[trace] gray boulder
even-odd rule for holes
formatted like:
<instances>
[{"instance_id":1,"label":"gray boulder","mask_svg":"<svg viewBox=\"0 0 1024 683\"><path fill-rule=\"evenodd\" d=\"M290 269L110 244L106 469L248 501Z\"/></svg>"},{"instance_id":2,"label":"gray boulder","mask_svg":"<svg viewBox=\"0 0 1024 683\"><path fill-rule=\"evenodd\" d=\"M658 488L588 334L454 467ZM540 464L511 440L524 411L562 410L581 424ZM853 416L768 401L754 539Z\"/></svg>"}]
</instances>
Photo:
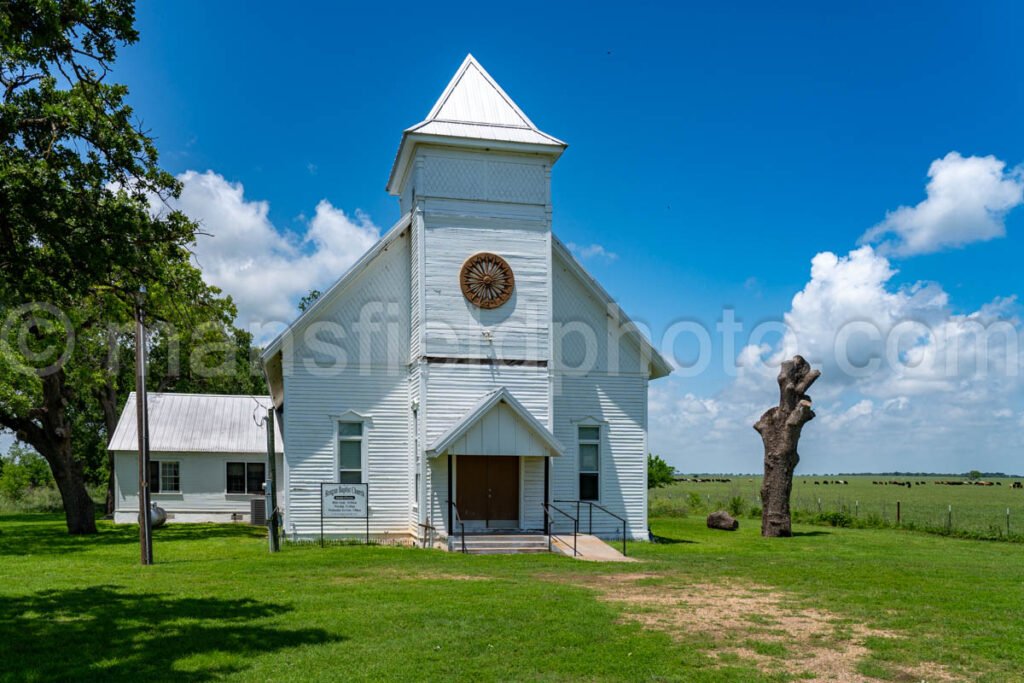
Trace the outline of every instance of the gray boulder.
<instances>
[{"instance_id":1,"label":"gray boulder","mask_svg":"<svg viewBox=\"0 0 1024 683\"><path fill-rule=\"evenodd\" d=\"M707 528L724 530L729 531L733 531L737 530L740 523L727 512L721 510L710 514L707 518Z\"/></svg>"}]
</instances>

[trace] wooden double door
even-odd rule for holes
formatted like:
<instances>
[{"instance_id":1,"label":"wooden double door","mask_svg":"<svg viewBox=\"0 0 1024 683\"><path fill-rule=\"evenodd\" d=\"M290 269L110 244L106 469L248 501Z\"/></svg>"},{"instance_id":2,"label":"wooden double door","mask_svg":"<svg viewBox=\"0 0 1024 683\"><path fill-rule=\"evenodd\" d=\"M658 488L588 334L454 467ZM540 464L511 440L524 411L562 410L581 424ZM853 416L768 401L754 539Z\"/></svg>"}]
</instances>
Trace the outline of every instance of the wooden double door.
<instances>
[{"instance_id":1,"label":"wooden double door","mask_svg":"<svg viewBox=\"0 0 1024 683\"><path fill-rule=\"evenodd\" d=\"M456 467L456 499L460 516L468 528L519 528L519 458L506 456L457 456Z\"/></svg>"}]
</instances>

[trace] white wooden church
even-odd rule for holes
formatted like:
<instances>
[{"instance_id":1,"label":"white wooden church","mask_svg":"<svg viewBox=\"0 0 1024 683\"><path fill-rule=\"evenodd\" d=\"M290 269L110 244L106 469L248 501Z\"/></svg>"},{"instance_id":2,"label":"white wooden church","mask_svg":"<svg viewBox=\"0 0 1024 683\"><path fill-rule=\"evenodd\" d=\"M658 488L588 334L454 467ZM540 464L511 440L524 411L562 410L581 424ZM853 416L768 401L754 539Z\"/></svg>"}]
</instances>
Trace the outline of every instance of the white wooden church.
<instances>
[{"instance_id":1,"label":"white wooden church","mask_svg":"<svg viewBox=\"0 0 1024 683\"><path fill-rule=\"evenodd\" d=\"M317 537L321 528L321 482L366 483L371 535L421 539L432 526L440 537L465 531L544 529L546 504L575 513L580 500L586 527L592 513L594 533L611 538L621 533L621 516L629 538L647 538L647 382L667 375L671 368L552 232L551 171L567 144L539 130L472 56L467 57L424 121L404 131L386 189L399 198L402 217L356 264L265 350L262 359L284 440L283 472L278 473L284 530L289 537ZM362 535L365 521L328 519L323 530L329 536ZM547 508L559 529L571 524L564 516Z\"/></svg>"}]
</instances>

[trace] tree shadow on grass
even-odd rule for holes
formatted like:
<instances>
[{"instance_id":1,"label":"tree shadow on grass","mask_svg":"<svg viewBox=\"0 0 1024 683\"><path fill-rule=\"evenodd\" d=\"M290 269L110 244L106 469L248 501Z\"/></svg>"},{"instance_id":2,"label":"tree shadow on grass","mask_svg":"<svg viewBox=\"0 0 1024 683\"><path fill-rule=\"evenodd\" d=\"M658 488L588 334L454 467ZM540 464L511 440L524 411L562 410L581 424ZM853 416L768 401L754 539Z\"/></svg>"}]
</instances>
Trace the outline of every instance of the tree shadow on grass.
<instances>
[{"instance_id":1,"label":"tree shadow on grass","mask_svg":"<svg viewBox=\"0 0 1024 683\"><path fill-rule=\"evenodd\" d=\"M808 537L825 536L832 535L832 532L828 531L816 530L814 531L795 531L791 533L792 537Z\"/></svg>"},{"instance_id":2,"label":"tree shadow on grass","mask_svg":"<svg viewBox=\"0 0 1024 683\"><path fill-rule=\"evenodd\" d=\"M275 653L283 649L344 640L321 629L286 629L274 625L274 618L291 611L290 607L252 599L190 598L156 594L133 593L114 586L99 586L86 589L48 590L29 595L0 597L0 637L5 653L0 680L165 680L206 681L248 669L250 657Z\"/></svg>"}]
</instances>

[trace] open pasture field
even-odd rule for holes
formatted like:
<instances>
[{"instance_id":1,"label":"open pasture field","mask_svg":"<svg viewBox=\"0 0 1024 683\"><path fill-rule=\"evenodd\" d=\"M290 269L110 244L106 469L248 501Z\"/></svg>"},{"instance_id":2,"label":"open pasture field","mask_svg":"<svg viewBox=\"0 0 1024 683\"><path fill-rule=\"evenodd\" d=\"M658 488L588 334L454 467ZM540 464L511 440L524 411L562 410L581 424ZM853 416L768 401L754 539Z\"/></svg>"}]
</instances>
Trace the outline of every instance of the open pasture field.
<instances>
[{"instance_id":1,"label":"open pasture field","mask_svg":"<svg viewBox=\"0 0 1024 683\"><path fill-rule=\"evenodd\" d=\"M137 529L102 524L98 537L67 537L56 515L0 516L0 640L3 644L2 681L85 680L121 681L320 680L537 680L743 682L813 680L870 681L1020 681L1024 665L1024 546L953 539L894 530L827 529L798 525L793 539L762 539L748 520L734 533L709 531L700 517L654 519L651 527L661 542L633 544L637 564L594 564L554 555L475 556L393 547L287 545L277 556L268 555L262 529L239 525L174 525L155 531L156 566L138 567Z\"/></svg>"},{"instance_id":2,"label":"open pasture field","mask_svg":"<svg viewBox=\"0 0 1024 683\"><path fill-rule=\"evenodd\" d=\"M1024 541L1024 489L1013 489L1012 484L1022 478L984 479L993 486L935 484L936 481L966 481L960 477L949 476L929 477L868 475L848 476L829 475L825 476L797 476L794 481L792 502L794 511L806 514L841 512L863 519L874 517L895 524L898 501L902 523L942 529L952 520L953 528L995 537L1006 535L1008 509L1011 535ZM702 482L684 481L650 492L651 515L699 513L711 508L727 508L734 497L742 500L745 515L758 505L761 476L695 475L704 478L730 479L730 482ZM912 482L910 487L875 482ZM846 485L830 483L838 480L846 480ZM698 507L693 496L704 502Z\"/></svg>"}]
</instances>

